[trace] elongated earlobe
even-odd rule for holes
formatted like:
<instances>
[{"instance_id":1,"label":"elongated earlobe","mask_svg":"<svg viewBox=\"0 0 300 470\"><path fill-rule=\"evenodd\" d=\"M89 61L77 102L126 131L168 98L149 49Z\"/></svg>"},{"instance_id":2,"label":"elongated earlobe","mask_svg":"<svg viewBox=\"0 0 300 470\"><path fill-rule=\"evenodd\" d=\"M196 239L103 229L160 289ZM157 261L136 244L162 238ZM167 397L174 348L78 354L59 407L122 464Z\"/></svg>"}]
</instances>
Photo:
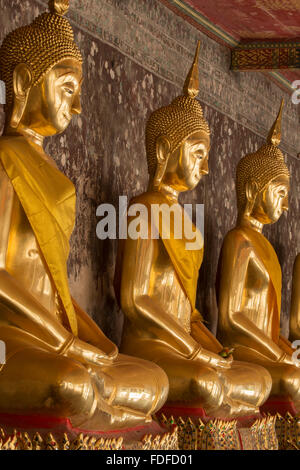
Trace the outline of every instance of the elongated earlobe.
<instances>
[{"instance_id":1,"label":"elongated earlobe","mask_svg":"<svg viewBox=\"0 0 300 470\"><path fill-rule=\"evenodd\" d=\"M245 214L246 216L250 216L253 210L257 194L258 188L257 184L254 180L247 182L246 185L245 189L247 204L246 202Z\"/></svg>"},{"instance_id":2,"label":"elongated earlobe","mask_svg":"<svg viewBox=\"0 0 300 470\"><path fill-rule=\"evenodd\" d=\"M157 140L156 146L157 166L154 178L153 179L153 189L158 189L161 183L167 167L168 162L170 155L170 143L167 137L161 135Z\"/></svg>"},{"instance_id":3,"label":"elongated earlobe","mask_svg":"<svg viewBox=\"0 0 300 470\"><path fill-rule=\"evenodd\" d=\"M13 79L14 99L12 111L10 121L10 126L13 128L17 128L19 125L23 115L26 107L30 89L32 85L32 76L31 72L29 68L26 64L18 64L14 70Z\"/></svg>"}]
</instances>

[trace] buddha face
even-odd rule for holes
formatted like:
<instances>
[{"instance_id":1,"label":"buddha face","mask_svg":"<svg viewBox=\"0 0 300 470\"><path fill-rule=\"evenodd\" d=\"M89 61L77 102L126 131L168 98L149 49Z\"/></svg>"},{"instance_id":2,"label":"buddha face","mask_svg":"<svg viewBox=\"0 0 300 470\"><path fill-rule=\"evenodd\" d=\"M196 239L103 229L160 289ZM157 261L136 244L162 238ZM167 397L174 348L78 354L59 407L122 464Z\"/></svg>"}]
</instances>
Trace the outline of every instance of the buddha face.
<instances>
[{"instance_id":1,"label":"buddha face","mask_svg":"<svg viewBox=\"0 0 300 470\"><path fill-rule=\"evenodd\" d=\"M80 96L82 79L82 67L80 63L73 59L65 59L52 68L45 76L43 80L37 85L30 88L25 109L20 122L20 126L29 128L44 137L62 133L68 126L74 114L81 114Z\"/></svg>"},{"instance_id":2,"label":"buddha face","mask_svg":"<svg viewBox=\"0 0 300 470\"><path fill-rule=\"evenodd\" d=\"M203 175L208 174L208 159L210 147L210 138L208 134L203 131L198 131L183 141L179 148L170 155L164 177L162 182L181 192L194 189L198 184Z\"/></svg>"},{"instance_id":3,"label":"buddha face","mask_svg":"<svg viewBox=\"0 0 300 470\"><path fill-rule=\"evenodd\" d=\"M263 224L271 224L277 222L281 216L283 212L288 210L288 195L290 186L289 185L289 178L286 176L281 176L271 181L268 185L264 190L257 194L251 216Z\"/></svg>"}]
</instances>

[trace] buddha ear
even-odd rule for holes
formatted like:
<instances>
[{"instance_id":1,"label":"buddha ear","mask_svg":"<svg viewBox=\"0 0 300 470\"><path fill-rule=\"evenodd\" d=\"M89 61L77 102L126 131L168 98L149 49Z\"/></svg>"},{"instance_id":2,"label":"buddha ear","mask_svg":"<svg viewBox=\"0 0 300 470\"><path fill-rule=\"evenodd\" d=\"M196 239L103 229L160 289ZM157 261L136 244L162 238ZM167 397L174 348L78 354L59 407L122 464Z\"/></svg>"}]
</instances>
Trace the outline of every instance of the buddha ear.
<instances>
[{"instance_id":1,"label":"buddha ear","mask_svg":"<svg viewBox=\"0 0 300 470\"><path fill-rule=\"evenodd\" d=\"M258 188L257 183L253 180L251 180L246 183L245 188L246 200L245 215L250 216L252 212L255 202L257 196Z\"/></svg>"},{"instance_id":2,"label":"buddha ear","mask_svg":"<svg viewBox=\"0 0 300 470\"><path fill-rule=\"evenodd\" d=\"M25 64L21 63L16 66L13 73L13 87L15 96L19 98L20 99L25 98L28 94L32 84L32 74L30 68Z\"/></svg>"},{"instance_id":3,"label":"buddha ear","mask_svg":"<svg viewBox=\"0 0 300 470\"><path fill-rule=\"evenodd\" d=\"M253 180L251 180L247 182L245 187L246 197L247 199L250 203L254 203L257 195L258 188L257 183Z\"/></svg>"},{"instance_id":4,"label":"buddha ear","mask_svg":"<svg viewBox=\"0 0 300 470\"><path fill-rule=\"evenodd\" d=\"M170 155L170 148L171 146L169 140L166 136L161 136L157 138L156 147L156 153L158 164L161 165L165 163L168 159Z\"/></svg>"},{"instance_id":5,"label":"buddha ear","mask_svg":"<svg viewBox=\"0 0 300 470\"><path fill-rule=\"evenodd\" d=\"M156 148L157 166L155 175L153 179L153 188L158 189L160 185L166 170L168 162L170 156L170 152L171 146L169 140L166 136L160 136L157 140L156 144Z\"/></svg>"},{"instance_id":6,"label":"buddha ear","mask_svg":"<svg viewBox=\"0 0 300 470\"><path fill-rule=\"evenodd\" d=\"M29 94L32 84L32 74L30 68L25 64L18 64L15 68L13 74L13 80L14 100L12 113L10 121L10 127L17 128L20 122L25 110Z\"/></svg>"}]
</instances>

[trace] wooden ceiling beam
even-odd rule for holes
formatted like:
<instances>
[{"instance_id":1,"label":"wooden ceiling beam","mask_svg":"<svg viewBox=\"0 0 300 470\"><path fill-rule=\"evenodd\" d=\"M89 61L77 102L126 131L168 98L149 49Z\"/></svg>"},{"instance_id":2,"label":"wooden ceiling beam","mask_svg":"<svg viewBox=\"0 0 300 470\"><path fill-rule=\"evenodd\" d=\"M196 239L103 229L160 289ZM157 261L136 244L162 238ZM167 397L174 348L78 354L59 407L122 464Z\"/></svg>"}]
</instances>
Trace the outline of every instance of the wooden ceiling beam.
<instances>
[{"instance_id":1,"label":"wooden ceiling beam","mask_svg":"<svg viewBox=\"0 0 300 470\"><path fill-rule=\"evenodd\" d=\"M294 40L244 40L236 47L232 51L232 56L231 69L235 71L266 70L296 69L300 69L300 39Z\"/></svg>"}]
</instances>

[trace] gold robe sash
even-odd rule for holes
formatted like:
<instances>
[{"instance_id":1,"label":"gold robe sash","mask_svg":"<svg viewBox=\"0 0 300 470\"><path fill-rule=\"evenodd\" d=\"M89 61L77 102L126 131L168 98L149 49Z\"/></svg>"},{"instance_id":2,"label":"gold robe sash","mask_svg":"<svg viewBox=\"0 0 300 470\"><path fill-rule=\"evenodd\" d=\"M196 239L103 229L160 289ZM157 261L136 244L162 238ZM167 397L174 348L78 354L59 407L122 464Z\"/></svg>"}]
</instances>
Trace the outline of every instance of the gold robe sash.
<instances>
[{"instance_id":1,"label":"gold robe sash","mask_svg":"<svg viewBox=\"0 0 300 470\"><path fill-rule=\"evenodd\" d=\"M13 139L2 137L0 141L0 159L18 197L30 223L50 272L65 309L73 334L77 335L78 331L77 321L69 289L67 269L67 261L69 253L69 240L75 224L75 210L76 198L74 185L65 175L47 161L43 157L34 144L30 144L23 136Z\"/></svg>"},{"instance_id":2,"label":"gold robe sash","mask_svg":"<svg viewBox=\"0 0 300 470\"><path fill-rule=\"evenodd\" d=\"M170 207L174 204L160 192L147 192L133 199L130 204L144 204L148 211L149 223L149 228L153 222L169 255L180 282L191 304L192 312L195 308L198 276L202 262L204 249L203 238L198 229L192 224L192 228L195 233L195 238L192 240L186 239L184 231L184 212L182 207L177 203L177 208L180 212L182 227L182 236L179 240L174 237L174 218L170 217L170 238L164 238L163 234L168 232L168 227L164 227L167 222L167 218L160 215L159 219L151 218L151 206L166 204ZM195 242L197 240L197 247L192 250L187 250L187 244Z\"/></svg>"},{"instance_id":3,"label":"gold robe sash","mask_svg":"<svg viewBox=\"0 0 300 470\"><path fill-rule=\"evenodd\" d=\"M245 227L239 227L239 231L243 233L246 239L250 240L255 252L264 265L270 277L271 282L275 292L276 298L276 314L272 328L273 336L274 341L278 342L280 331L280 323L281 301L282 277L282 271L275 250L268 240L260 233L252 229Z\"/></svg>"},{"instance_id":4,"label":"gold robe sash","mask_svg":"<svg viewBox=\"0 0 300 470\"><path fill-rule=\"evenodd\" d=\"M164 230L167 219L161 216L158 220L157 225L157 219L151 220L151 206L155 204L159 205L166 204L170 207L173 203L166 198L161 192L147 192L131 200L129 207L135 204L142 204L147 208L148 214L148 230L151 230L151 223L154 222L164 245L172 263L181 285L190 303L192 312L191 317L191 335L197 342L207 349L216 353L222 350L222 346L212 334L204 325L202 316L199 311L195 308L198 277L203 258L204 250L204 245L202 236L200 232L195 236L194 240L188 240L184 235L184 228L182 232L183 235L181 239L174 238L174 228L171 217L170 232L170 239L162 237ZM120 298L123 258L125 246L124 240L120 240L119 245L114 284L117 298L120 304ZM191 243L197 240L197 245L194 250L187 250L187 243ZM183 209L180 205L180 214L183 223ZM193 232L196 232L196 227L192 225ZM132 221L132 217L128 217L128 223Z\"/></svg>"}]
</instances>

